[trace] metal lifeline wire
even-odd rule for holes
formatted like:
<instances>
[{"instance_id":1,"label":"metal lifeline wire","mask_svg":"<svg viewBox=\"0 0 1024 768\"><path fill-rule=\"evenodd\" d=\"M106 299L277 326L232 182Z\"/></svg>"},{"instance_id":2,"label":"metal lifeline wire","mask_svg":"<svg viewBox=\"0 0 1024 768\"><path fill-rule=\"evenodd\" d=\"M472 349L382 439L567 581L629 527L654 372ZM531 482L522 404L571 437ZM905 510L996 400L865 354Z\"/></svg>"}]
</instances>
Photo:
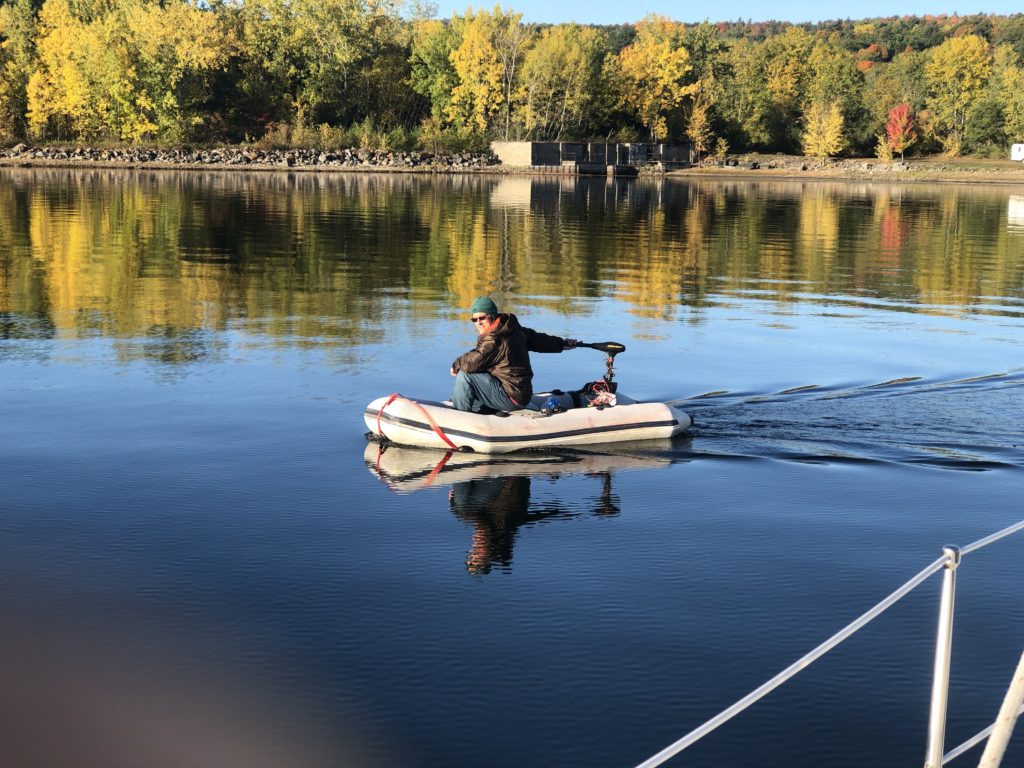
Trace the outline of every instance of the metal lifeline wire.
<instances>
[{"instance_id":1,"label":"metal lifeline wire","mask_svg":"<svg viewBox=\"0 0 1024 768\"><path fill-rule=\"evenodd\" d=\"M1024 529L1024 520L1017 523L966 546L960 549L962 556L978 550L1007 536Z\"/></svg>"},{"instance_id":2,"label":"metal lifeline wire","mask_svg":"<svg viewBox=\"0 0 1024 768\"><path fill-rule=\"evenodd\" d=\"M995 723L989 726L957 747L951 750L942 757L942 765L945 765L969 750L990 736L995 727ZM1024 704L1017 711L1018 716L1024 713Z\"/></svg>"},{"instance_id":3,"label":"metal lifeline wire","mask_svg":"<svg viewBox=\"0 0 1024 768\"><path fill-rule=\"evenodd\" d=\"M951 558L944 554L879 603L817 647L731 706L667 747L636 766L636 768L654 768L661 765L759 700L855 633L945 566ZM961 556L978 550L1014 533L1024 529L1024 520L959 549ZM969 745L962 745L943 757L943 765L989 735L991 728L974 737Z\"/></svg>"},{"instance_id":4,"label":"metal lifeline wire","mask_svg":"<svg viewBox=\"0 0 1024 768\"><path fill-rule=\"evenodd\" d=\"M653 768L660 765L741 712L805 668L867 624L935 573L942 569L949 559L943 555L882 601L820 645L727 709L637 766L637 768Z\"/></svg>"}]
</instances>

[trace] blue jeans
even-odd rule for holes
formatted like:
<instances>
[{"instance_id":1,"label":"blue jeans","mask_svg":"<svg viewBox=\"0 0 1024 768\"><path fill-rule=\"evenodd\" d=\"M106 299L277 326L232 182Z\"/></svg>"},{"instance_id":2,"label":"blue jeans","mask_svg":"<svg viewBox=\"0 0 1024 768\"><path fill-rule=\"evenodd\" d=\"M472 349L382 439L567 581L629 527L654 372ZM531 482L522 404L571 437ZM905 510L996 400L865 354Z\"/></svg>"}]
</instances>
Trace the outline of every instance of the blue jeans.
<instances>
[{"instance_id":1,"label":"blue jeans","mask_svg":"<svg viewBox=\"0 0 1024 768\"><path fill-rule=\"evenodd\" d=\"M479 413L487 410L496 411L510 411L518 408L505 393L498 379L486 372L470 373L459 371L453 390L451 398L454 408L459 410Z\"/></svg>"}]
</instances>

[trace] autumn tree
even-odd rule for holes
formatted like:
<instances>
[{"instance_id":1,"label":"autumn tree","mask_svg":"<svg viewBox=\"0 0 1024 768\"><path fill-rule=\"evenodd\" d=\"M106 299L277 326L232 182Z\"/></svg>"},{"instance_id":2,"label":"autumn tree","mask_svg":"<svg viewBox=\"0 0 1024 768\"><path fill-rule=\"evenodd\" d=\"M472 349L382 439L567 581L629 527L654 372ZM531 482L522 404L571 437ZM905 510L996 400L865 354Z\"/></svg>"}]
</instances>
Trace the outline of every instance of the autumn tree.
<instances>
[{"instance_id":1,"label":"autumn tree","mask_svg":"<svg viewBox=\"0 0 1024 768\"><path fill-rule=\"evenodd\" d=\"M397 11L397 0L246 0L234 5L240 53L240 73L236 86L246 101L264 105L276 113L273 118L295 119L300 124L352 122L374 110L384 83L379 83L372 93L353 94L362 70L371 69L380 58L387 55L400 27ZM404 63L409 55L404 51L400 58Z\"/></svg>"},{"instance_id":2,"label":"autumn tree","mask_svg":"<svg viewBox=\"0 0 1024 768\"><path fill-rule=\"evenodd\" d=\"M0 5L0 141L26 135L25 117L27 110L27 85L36 62L36 27L35 14L31 0L15 0L10 5Z\"/></svg>"},{"instance_id":3,"label":"autumn tree","mask_svg":"<svg viewBox=\"0 0 1024 768\"><path fill-rule=\"evenodd\" d=\"M986 40L976 35L967 35L963 37L949 38L931 51L925 67L925 73L929 96L928 103L934 114L936 132L946 151L952 155L959 154L964 138L968 110L973 102L981 93L988 79L991 69L991 61Z\"/></svg>"},{"instance_id":4,"label":"autumn tree","mask_svg":"<svg viewBox=\"0 0 1024 768\"><path fill-rule=\"evenodd\" d=\"M844 128L844 145L863 146L869 142L874 127L871 123L869 114L864 107L862 94L864 86L863 76L847 52L839 48L836 40L817 41L810 52L806 91L806 100L812 103L836 103L842 113Z\"/></svg>"},{"instance_id":5,"label":"autumn tree","mask_svg":"<svg viewBox=\"0 0 1024 768\"><path fill-rule=\"evenodd\" d=\"M717 85L729 74L729 66L725 57L727 47L716 25L705 21L694 26L686 27L681 42L690 55L692 80L705 83L703 90L708 91L714 102L719 96ZM707 86L713 82L717 87L712 90Z\"/></svg>"},{"instance_id":6,"label":"autumn tree","mask_svg":"<svg viewBox=\"0 0 1024 768\"><path fill-rule=\"evenodd\" d=\"M887 144L891 152L899 152L901 161L903 160L905 150L911 146L916 139L915 125L909 104L903 102L890 110L889 117L885 127Z\"/></svg>"},{"instance_id":7,"label":"autumn tree","mask_svg":"<svg viewBox=\"0 0 1024 768\"><path fill-rule=\"evenodd\" d=\"M693 27L687 27L684 36L684 43L691 57L692 66L691 74L694 91L687 121L686 133L699 157L710 150L715 136L713 125L717 122L717 107L723 92L721 81L731 73L724 57L726 47L719 34L717 27L706 21Z\"/></svg>"},{"instance_id":8,"label":"autumn tree","mask_svg":"<svg viewBox=\"0 0 1024 768\"><path fill-rule=\"evenodd\" d=\"M46 0L39 14L38 65L28 82L28 121L34 133L42 134L48 126L86 138L117 138L129 141L158 136L170 141L180 140L201 118L196 107L202 100L203 76L222 64L226 56L226 41L213 14L184 2L157 3L146 0L115 0L107 4L86 7L85 17L77 17L67 0Z\"/></svg>"},{"instance_id":9,"label":"autumn tree","mask_svg":"<svg viewBox=\"0 0 1024 768\"><path fill-rule=\"evenodd\" d=\"M1024 68L1021 57L1013 47L1007 44L997 46L994 57L995 70L998 74L998 87L1002 99L1004 114L1003 130L1005 138L1009 143L1024 143Z\"/></svg>"},{"instance_id":10,"label":"autumn tree","mask_svg":"<svg viewBox=\"0 0 1024 768\"><path fill-rule=\"evenodd\" d=\"M1012 111L1020 99L1007 85L1015 80L1014 73L1019 70L1020 60L1012 46L1004 43L999 45L992 51L990 75L986 83L967 109L964 131L964 150L971 153L1000 157L1004 157L1007 151L1006 142L1007 138L1006 129Z\"/></svg>"},{"instance_id":11,"label":"autumn tree","mask_svg":"<svg viewBox=\"0 0 1024 768\"><path fill-rule=\"evenodd\" d=\"M453 123L461 127L471 128L483 133L487 131L504 104L504 71L500 55L494 45L493 22L491 15L484 11L473 13L469 11L464 17L454 16L453 21L458 30L460 44L450 55L457 82L451 93L451 99L446 111L446 117Z\"/></svg>"},{"instance_id":12,"label":"autumn tree","mask_svg":"<svg viewBox=\"0 0 1024 768\"><path fill-rule=\"evenodd\" d=\"M687 124L687 134L697 155L697 160L699 164L701 156L709 150L715 137L712 129L710 112L712 104L711 97L700 89L693 99Z\"/></svg>"},{"instance_id":13,"label":"autumn tree","mask_svg":"<svg viewBox=\"0 0 1024 768\"><path fill-rule=\"evenodd\" d=\"M800 143L799 126L804 104L809 101L808 89L811 73L810 58L814 45L814 38L800 27L788 27L784 33L768 39L761 47L760 54L763 58L765 79L762 87L767 92L769 129L776 144L786 148Z\"/></svg>"},{"instance_id":14,"label":"autumn tree","mask_svg":"<svg viewBox=\"0 0 1024 768\"><path fill-rule=\"evenodd\" d=\"M96 104L97 89L91 87L92 73L103 68L100 59L104 46L95 33L90 34L89 25L74 16L66 0L46 0L39 14L39 38L37 44L40 57L38 68L31 76L27 85L27 116L30 132L35 136L44 136L48 127L53 128L60 137L73 133L89 137L100 135L102 128L100 105Z\"/></svg>"},{"instance_id":15,"label":"autumn tree","mask_svg":"<svg viewBox=\"0 0 1024 768\"><path fill-rule=\"evenodd\" d=\"M166 141L177 142L187 138L192 128L202 122L200 110L209 93L210 74L225 63L229 44L213 14L187 2L145 2L141 0L121 0L125 5L123 15L117 22L123 24L130 69L139 95L136 106L144 120L153 127L146 132L159 136ZM141 139L145 134L138 132L132 138Z\"/></svg>"},{"instance_id":16,"label":"autumn tree","mask_svg":"<svg viewBox=\"0 0 1024 768\"><path fill-rule=\"evenodd\" d=\"M812 73L809 62L815 39L801 27L787 27L783 33L770 37L762 43L756 43L744 38L733 43L725 56L729 74L723 82L720 112L733 134L747 146L791 150L801 143L800 127L803 105L809 101L808 90Z\"/></svg>"},{"instance_id":17,"label":"autumn tree","mask_svg":"<svg viewBox=\"0 0 1024 768\"><path fill-rule=\"evenodd\" d=\"M886 123L890 110L897 105L904 103L908 104L911 113L915 115L925 108L927 97L924 69L927 58L926 54L908 50L895 55L891 62L876 66L866 75L863 96L863 104L874 130L878 130Z\"/></svg>"},{"instance_id":18,"label":"autumn tree","mask_svg":"<svg viewBox=\"0 0 1024 768\"><path fill-rule=\"evenodd\" d=\"M667 135L668 128L667 121L668 115L680 106L684 99L695 91L695 85L686 83L686 77L691 68L689 53L682 44L683 26L659 16L652 15L637 23L637 40L622 50L614 59L613 64L621 81L620 98L622 105L634 113L642 125L649 130L652 140L659 141Z\"/></svg>"},{"instance_id":19,"label":"autumn tree","mask_svg":"<svg viewBox=\"0 0 1024 768\"><path fill-rule=\"evenodd\" d=\"M600 82L600 69L607 40L605 35L597 29L568 24L551 27L545 30L527 54L523 63L517 100L523 125L529 134L544 139L561 140L571 131L575 131L575 138L581 138L584 128L593 118L593 111Z\"/></svg>"},{"instance_id":20,"label":"autumn tree","mask_svg":"<svg viewBox=\"0 0 1024 768\"><path fill-rule=\"evenodd\" d=\"M504 128L503 139L509 140L512 120L513 93L517 85L517 78L519 67L534 38L534 29L522 23L522 14L503 11L497 4L492 12L493 34L493 43L501 63L503 92Z\"/></svg>"},{"instance_id":21,"label":"autumn tree","mask_svg":"<svg viewBox=\"0 0 1024 768\"><path fill-rule=\"evenodd\" d=\"M844 148L842 111L837 103L824 104L820 102L814 102L807 111L804 120L804 130L802 136L802 142L804 153L819 160L823 160L838 153Z\"/></svg>"}]
</instances>

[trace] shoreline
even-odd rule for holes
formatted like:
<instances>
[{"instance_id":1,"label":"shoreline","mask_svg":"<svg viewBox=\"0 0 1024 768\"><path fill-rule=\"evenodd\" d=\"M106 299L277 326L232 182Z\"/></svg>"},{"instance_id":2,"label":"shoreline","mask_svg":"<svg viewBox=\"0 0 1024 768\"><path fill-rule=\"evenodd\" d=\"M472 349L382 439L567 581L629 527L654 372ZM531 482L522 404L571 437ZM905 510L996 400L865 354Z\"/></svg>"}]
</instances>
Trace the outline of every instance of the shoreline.
<instances>
[{"instance_id":1,"label":"shoreline","mask_svg":"<svg viewBox=\"0 0 1024 768\"><path fill-rule=\"evenodd\" d=\"M672 178L719 182L731 180L742 181L774 181L797 182L805 181L828 182L863 182L886 184L962 184L974 186L992 185L997 186L1024 186L1024 170L1014 174L1003 174L981 175L969 172L948 172L913 171L900 174L881 172L841 172L817 171L797 172L782 170L685 169L666 173L665 177Z\"/></svg>"},{"instance_id":2,"label":"shoreline","mask_svg":"<svg viewBox=\"0 0 1024 768\"><path fill-rule=\"evenodd\" d=\"M20 146L0 150L0 168L61 168L122 170L284 172L307 173L391 173L425 175L518 175L580 178L577 174L558 168L515 167L500 165L492 155L481 153L455 153L444 155L422 152L393 152L351 149L328 152L317 150L253 150L246 148L187 150L68 148L39 148ZM1024 162L968 158L917 158L889 164L866 158L818 162L796 156L746 154L729 166L702 166L661 171L641 167L639 178L721 181L837 181L1024 186Z\"/></svg>"},{"instance_id":3,"label":"shoreline","mask_svg":"<svg viewBox=\"0 0 1024 768\"><path fill-rule=\"evenodd\" d=\"M705 166L686 168L670 171L665 175L672 177L720 181L724 179L798 181L810 180L897 183L924 183L990 185L1024 185L1024 163L1007 160L994 160L978 158L947 158L942 156L910 159L885 163L875 158L861 158L834 160L819 162L799 156L773 155L760 155L751 153L742 155L742 160L731 166Z\"/></svg>"}]
</instances>

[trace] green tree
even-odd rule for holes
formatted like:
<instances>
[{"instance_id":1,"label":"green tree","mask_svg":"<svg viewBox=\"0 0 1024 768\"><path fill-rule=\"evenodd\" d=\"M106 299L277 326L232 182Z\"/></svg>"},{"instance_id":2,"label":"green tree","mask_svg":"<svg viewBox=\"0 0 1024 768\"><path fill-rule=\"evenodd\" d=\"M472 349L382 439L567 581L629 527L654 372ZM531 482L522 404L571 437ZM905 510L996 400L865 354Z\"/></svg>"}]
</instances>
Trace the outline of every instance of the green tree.
<instances>
[{"instance_id":1,"label":"green tree","mask_svg":"<svg viewBox=\"0 0 1024 768\"><path fill-rule=\"evenodd\" d=\"M783 33L769 37L761 44L745 38L733 43L725 58L730 72L723 85L720 111L738 144L769 149L793 150L801 144L800 124L803 104L809 101L808 93L812 72L809 61L816 40L801 27L787 27Z\"/></svg>"},{"instance_id":2,"label":"green tree","mask_svg":"<svg viewBox=\"0 0 1024 768\"><path fill-rule=\"evenodd\" d=\"M237 9L241 59L238 89L257 102L269 91L271 104L284 104L283 111L301 123L340 122L366 116L371 104L353 104L351 88L361 69L372 66L373 59L380 56L398 33L397 0L247 0Z\"/></svg>"},{"instance_id":3,"label":"green tree","mask_svg":"<svg viewBox=\"0 0 1024 768\"><path fill-rule=\"evenodd\" d=\"M768 147L773 139L769 116L771 109L769 97L764 85L767 77L764 58L758 45L744 38L732 44L725 56L730 75L721 83L722 93L719 110L738 146L755 147Z\"/></svg>"},{"instance_id":4,"label":"green tree","mask_svg":"<svg viewBox=\"0 0 1024 768\"><path fill-rule=\"evenodd\" d=\"M429 98L432 116L440 121L445 119L451 103L452 93L458 84L458 76L452 63L451 54L461 44L458 26L436 20L421 20L414 23L410 58L411 70L409 81L412 90Z\"/></svg>"},{"instance_id":5,"label":"green tree","mask_svg":"<svg viewBox=\"0 0 1024 768\"><path fill-rule=\"evenodd\" d=\"M1006 17L996 17L991 40L997 46L1004 43L1010 46L1014 51L1019 59L1024 59L1024 14L1016 14Z\"/></svg>"},{"instance_id":6,"label":"green tree","mask_svg":"<svg viewBox=\"0 0 1024 768\"><path fill-rule=\"evenodd\" d=\"M402 126L409 126L419 121L429 109L427 102L410 87L411 75L410 51L412 30L409 25L400 23L395 19L386 17L376 25L376 37L369 52L356 62L353 76L348 80L343 104L335 105L332 111L341 123L349 123L358 118L369 119L380 128L400 132Z\"/></svg>"},{"instance_id":7,"label":"green tree","mask_svg":"<svg viewBox=\"0 0 1024 768\"><path fill-rule=\"evenodd\" d=\"M930 51L925 71L929 95L928 104L934 113L936 132L946 151L952 155L959 154L964 138L968 111L973 101L981 95L990 73L991 63L987 42L976 34L957 38L950 38Z\"/></svg>"},{"instance_id":8,"label":"green tree","mask_svg":"<svg viewBox=\"0 0 1024 768\"><path fill-rule=\"evenodd\" d=\"M713 82L717 84L729 75L729 66L725 55L728 49L716 25L705 21L694 26L685 28L682 43L689 53L692 67L691 72L693 80L704 82L707 91L707 84ZM712 94L716 101L718 94Z\"/></svg>"}]
</instances>

